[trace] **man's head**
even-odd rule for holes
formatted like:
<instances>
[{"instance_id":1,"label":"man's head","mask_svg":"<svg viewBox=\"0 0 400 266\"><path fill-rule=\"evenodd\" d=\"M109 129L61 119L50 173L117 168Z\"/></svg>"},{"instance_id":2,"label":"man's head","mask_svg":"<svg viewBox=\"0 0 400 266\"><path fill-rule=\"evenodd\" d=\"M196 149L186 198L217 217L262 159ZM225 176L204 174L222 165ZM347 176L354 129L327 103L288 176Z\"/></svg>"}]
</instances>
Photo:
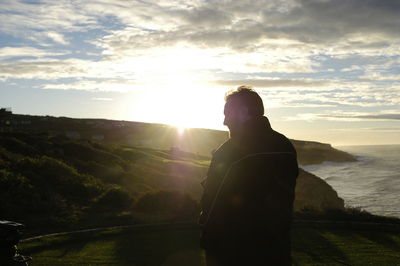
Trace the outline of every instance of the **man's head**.
<instances>
[{"instance_id":1,"label":"man's head","mask_svg":"<svg viewBox=\"0 0 400 266\"><path fill-rule=\"evenodd\" d=\"M224 113L225 117L224 121L224 125L228 126L228 127L231 132L231 134L241 128L241 125L249 119L263 116L264 112L264 108L262 100L260 96L253 90L248 86L239 86L236 90L230 91L225 95L225 104Z\"/></svg>"}]
</instances>

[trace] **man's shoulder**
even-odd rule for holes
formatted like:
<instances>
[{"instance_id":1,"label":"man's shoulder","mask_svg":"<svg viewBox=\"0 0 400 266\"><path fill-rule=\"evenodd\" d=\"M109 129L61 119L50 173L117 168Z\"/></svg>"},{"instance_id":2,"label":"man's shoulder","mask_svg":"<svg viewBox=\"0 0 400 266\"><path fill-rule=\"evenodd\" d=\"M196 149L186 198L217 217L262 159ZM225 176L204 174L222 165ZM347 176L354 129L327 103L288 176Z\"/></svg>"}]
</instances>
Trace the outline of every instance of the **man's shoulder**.
<instances>
[{"instance_id":1,"label":"man's shoulder","mask_svg":"<svg viewBox=\"0 0 400 266\"><path fill-rule=\"evenodd\" d=\"M289 138L288 139L285 135L274 130L272 130L272 136L273 136L271 140L274 144L274 145L278 150L292 152L296 153L296 151L292 143Z\"/></svg>"}]
</instances>

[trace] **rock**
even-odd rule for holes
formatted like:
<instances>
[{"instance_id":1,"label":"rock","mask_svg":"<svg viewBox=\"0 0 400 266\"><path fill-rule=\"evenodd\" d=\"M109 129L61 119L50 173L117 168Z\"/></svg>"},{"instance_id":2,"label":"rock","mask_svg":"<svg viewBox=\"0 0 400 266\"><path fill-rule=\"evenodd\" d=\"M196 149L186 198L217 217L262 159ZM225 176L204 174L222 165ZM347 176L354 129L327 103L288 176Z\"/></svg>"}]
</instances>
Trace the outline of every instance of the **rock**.
<instances>
[{"instance_id":1,"label":"rock","mask_svg":"<svg viewBox=\"0 0 400 266\"><path fill-rule=\"evenodd\" d=\"M300 211L304 209L310 209L318 211L322 211L330 209L337 209L344 210L344 200L339 197L337 193L330 185L320 178L300 168L300 173L298 177L295 192L294 211Z\"/></svg>"}]
</instances>

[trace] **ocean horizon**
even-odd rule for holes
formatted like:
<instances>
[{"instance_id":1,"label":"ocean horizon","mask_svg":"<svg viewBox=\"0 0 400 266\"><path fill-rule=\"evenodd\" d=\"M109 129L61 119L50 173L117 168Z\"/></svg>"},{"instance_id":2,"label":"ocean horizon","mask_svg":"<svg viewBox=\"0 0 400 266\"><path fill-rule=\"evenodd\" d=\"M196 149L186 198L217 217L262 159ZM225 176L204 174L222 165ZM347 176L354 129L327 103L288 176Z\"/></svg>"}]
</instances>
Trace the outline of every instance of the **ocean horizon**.
<instances>
[{"instance_id":1,"label":"ocean horizon","mask_svg":"<svg viewBox=\"0 0 400 266\"><path fill-rule=\"evenodd\" d=\"M358 207L373 214L388 216L400 217L400 145L358 145L356 146L340 146L335 148L349 153L353 155L357 158L357 162L325 162L321 164L302 166L302 168L314 174L323 179L335 189L340 197L344 199L346 206L353 207Z\"/></svg>"}]
</instances>

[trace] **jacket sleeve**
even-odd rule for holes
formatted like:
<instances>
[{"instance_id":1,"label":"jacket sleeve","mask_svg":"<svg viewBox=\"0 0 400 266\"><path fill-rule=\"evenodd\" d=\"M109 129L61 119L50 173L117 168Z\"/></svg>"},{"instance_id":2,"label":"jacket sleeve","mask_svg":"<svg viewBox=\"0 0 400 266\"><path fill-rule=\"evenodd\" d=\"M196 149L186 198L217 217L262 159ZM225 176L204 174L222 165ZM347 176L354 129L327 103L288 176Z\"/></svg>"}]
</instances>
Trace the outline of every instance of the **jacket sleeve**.
<instances>
[{"instance_id":1,"label":"jacket sleeve","mask_svg":"<svg viewBox=\"0 0 400 266\"><path fill-rule=\"evenodd\" d=\"M201 209L199 220L199 224L202 225L204 224L207 218L209 209L212 201L217 189L216 187L217 185L215 173L215 158L213 157L210 164L207 174L207 177L200 183L203 187L203 193L200 201Z\"/></svg>"}]
</instances>

